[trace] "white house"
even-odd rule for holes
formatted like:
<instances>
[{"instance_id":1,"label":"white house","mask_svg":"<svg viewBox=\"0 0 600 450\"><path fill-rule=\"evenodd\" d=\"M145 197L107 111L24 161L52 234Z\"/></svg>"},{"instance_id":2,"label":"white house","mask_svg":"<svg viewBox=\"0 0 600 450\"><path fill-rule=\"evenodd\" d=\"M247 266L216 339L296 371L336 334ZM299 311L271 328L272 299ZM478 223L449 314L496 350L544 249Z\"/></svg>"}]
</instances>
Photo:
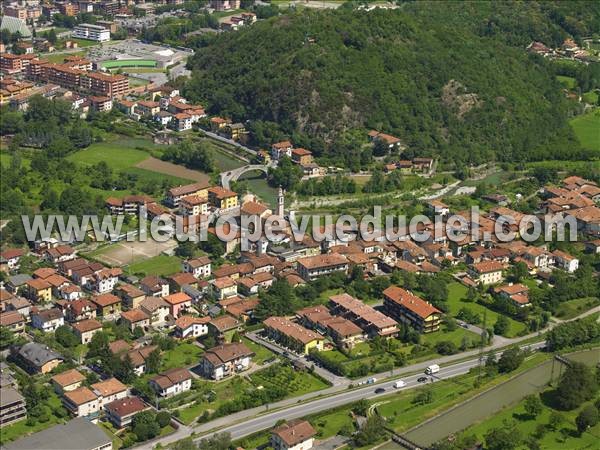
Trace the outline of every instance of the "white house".
<instances>
[{"instance_id":1,"label":"white house","mask_svg":"<svg viewBox=\"0 0 600 450\"><path fill-rule=\"evenodd\" d=\"M312 448L314 443L314 436L316 435L316 431L308 421L300 419L295 419L279 426L272 430L271 439L271 446L276 450L307 450Z\"/></svg>"},{"instance_id":2,"label":"white house","mask_svg":"<svg viewBox=\"0 0 600 450\"><path fill-rule=\"evenodd\" d=\"M60 326L64 325L64 317L62 311L56 308L53 308L36 313L31 315L32 326L44 332L52 332L56 330Z\"/></svg>"},{"instance_id":3,"label":"white house","mask_svg":"<svg viewBox=\"0 0 600 450\"><path fill-rule=\"evenodd\" d=\"M551 253L554 257L554 262L555 266L564 270L570 273L574 272L578 269L579 265L579 260L571 255L566 253L559 250L556 250Z\"/></svg>"},{"instance_id":4,"label":"white house","mask_svg":"<svg viewBox=\"0 0 600 450\"><path fill-rule=\"evenodd\" d=\"M192 378L190 371L184 368L175 368L154 377L150 380L150 384L160 397L168 397L182 393L191 390Z\"/></svg>"},{"instance_id":5,"label":"white house","mask_svg":"<svg viewBox=\"0 0 600 450\"><path fill-rule=\"evenodd\" d=\"M175 332L176 336L185 339L191 337L200 337L208 334L208 323L212 319L209 317L195 317L188 315L184 315L175 320Z\"/></svg>"},{"instance_id":6,"label":"white house","mask_svg":"<svg viewBox=\"0 0 600 450\"><path fill-rule=\"evenodd\" d=\"M211 274L211 262L210 258L206 256L200 257L184 261L183 264L183 271L185 272L192 273L194 277L199 278L209 277Z\"/></svg>"}]
</instances>

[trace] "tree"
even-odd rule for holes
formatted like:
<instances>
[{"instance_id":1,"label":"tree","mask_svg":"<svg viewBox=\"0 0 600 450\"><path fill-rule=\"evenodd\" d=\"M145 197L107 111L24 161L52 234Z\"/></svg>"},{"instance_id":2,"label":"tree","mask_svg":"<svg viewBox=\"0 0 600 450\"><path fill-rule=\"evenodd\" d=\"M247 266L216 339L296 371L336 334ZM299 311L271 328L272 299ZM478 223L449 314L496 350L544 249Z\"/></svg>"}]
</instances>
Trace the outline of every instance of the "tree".
<instances>
[{"instance_id":1,"label":"tree","mask_svg":"<svg viewBox=\"0 0 600 450\"><path fill-rule=\"evenodd\" d=\"M355 414L362 416L366 416L369 406L368 400L362 399L352 404L351 409Z\"/></svg>"},{"instance_id":2,"label":"tree","mask_svg":"<svg viewBox=\"0 0 600 450\"><path fill-rule=\"evenodd\" d=\"M584 407L577 416L575 420L576 425L579 432L581 434L591 427L595 426L599 421L599 413L597 408L593 405L589 405Z\"/></svg>"},{"instance_id":3,"label":"tree","mask_svg":"<svg viewBox=\"0 0 600 450\"><path fill-rule=\"evenodd\" d=\"M274 187L281 187L286 190L292 190L299 182L303 174L302 168L298 164L294 164L289 157L284 156L280 159L277 167L269 169L268 178L269 184Z\"/></svg>"},{"instance_id":4,"label":"tree","mask_svg":"<svg viewBox=\"0 0 600 450\"><path fill-rule=\"evenodd\" d=\"M78 346L79 340L74 333L71 328L65 325L62 325L55 330L55 337L58 343L67 348Z\"/></svg>"},{"instance_id":5,"label":"tree","mask_svg":"<svg viewBox=\"0 0 600 450\"><path fill-rule=\"evenodd\" d=\"M228 433L218 433L209 438L203 439L198 443L198 450L228 450L231 445L231 435Z\"/></svg>"},{"instance_id":6,"label":"tree","mask_svg":"<svg viewBox=\"0 0 600 450\"><path fill-rule=\"evenodd\" d=\"M542 412L543 405L538 395L531 394L527 396L524 401L524 409L528 415L534 418Z\"/></svg>"},{"instance_id":7,"label":"tree","mask_svg":"<svg viewBox=\"0 0 600 450\"><path fill-rule=\"evenodd\" d=\"M171 418L170 414L166 411L160 411L156 416L156 420L158 424L161 428L163 428L170 424L171 420Z\"/></svg>"},{"instance_id":8,"label":"tree","mask_svg":"<svg viewBox=\"0 0 600 450\"><path fill-rule=\"evenodd\" d=\"M508 273L509 278L516 283L520 282L524 279L528 277L529 271L527 265L523 262L518 262L513 264L509 270Z\"/></svg>"},{"instance_id":9,"label":"tree","mask_svg":"<svg viewBox=\"0 0 600 450\"><path fill-rule=\"evenodd\" d=\"M523 437L513 421L505 421L502 427L490 429L485 435L486 449L491 450L511 450L517 448L520 444Z\"/></svg>"},{"instance_id":10,"label":"tree","mask_svg":"<svg viewBox=\"0 0 600 450\"><path fill-rule=\"evenodd\" d=\"M8 347L13 344L15 340L15 336L14 333L7 328L5 327L0 327L0 348L4 349Z\"/></svg>"},{"instance_id":11,"label":"tree","mask_svg":"<svg viewBox=\"0 0 600 450\"><path fill-rule=\"evenodd\" d=\"M494 333L497 335L506 335L508 332L510 328L510 321L505 315L501 314L494 325Z\"/></svg>"},{"instance_id":12,"label":"tree","mask_svg":"<svg viewBox=\"0 0 600 450\"><path fill-rule=\"evenodd\" d=\"M498 362L498 367L499 371L503 373L512 371L519 367L523 361L525 356L524 352L517 347L511 347L503 352Z\"/></svg>"},{"instance_id":13,"label":"tree","mask_svg":"<svg viewBox=\"0 0 600 450\"><path fill-rule=\"evenodd\" d=\"M156 373L160 370L161 360L160 352L158 348L151 352L146 360L146 370L150 373Z\"/></svg>"},{"instance_id":14,"label":"tree","mask_svg":"<svg viewBox=\"0 0 600 450\"><path fill-rule=\"evenodd\" d=\"M556 411L552 411L549 417L548 424L549 428L555 431L557 430L564 421L564 418L562 414Z\"/></svg>"},{"instance_id":15,"label":"tree","mask_svg":"<svg viewBox=\"0 0 600 450\"><path fill-rule=\"evenodd\" d=\"M379 416L375 414L368 418L362 429L354 436L354 443L359 447L367 446L376 442L382 437L382 431L385 425L384 419Z\"/></svg>"},{"instance_id":16,"label":"tree","mask_svg":"<svg viewBox=\"0 0 600 450\"><path fill-rule=\"evenodd\" d=\"M432 402L433 402L434 397L433 396L433 391L428 388L424 388L426 389L419 390L419 391L415 396L412 401L413 404L422 405L428 404Z\"/></svg>"},{"instance_id":17,"label":"tree","mask_svg":"<svg viewBox=\"0 0 600 450\"><path fill-rule=\"evenodd\" d=\"M132 430L136 437L138 442L146 441L155 437L160 433L160 427L156 420L156 415L151 411L142 411L134 416L132 422Z\"/></svg>"},{"instance_id":18,"label":"tree","mask_svg":"<svg viewBox=\"0 0 600 450\"><path fill-rule=\"evenodd\" d=\"M597 380L594 373L591 368L582 363L576 362L572 362L563 375L555 392L555 399L560 408L567 410L571 410L576 408L586 401L592 399L598 388Z\"/></svg>"},{"instance_id":19,"label":"tree","mask_svg":"<svg viewBox=\"0 0 600 450\"><path fill-rule=\"evenodd\" d=\"M135 379L135 374L133 364L130 356L127 354L121 361L117 368L116 366L115 376L121 381L126 384L131 384Z\"/></svg>"},{"instance_id":20,"label":"tree","mask_svg":"<svg viewBox=\"0 0 600 450\"><path fill-rule=\"evenodd\" d=\"M57 36L56 32L53 27L47 34L47 38L50 43L54 45L57 41Z\"/></svg>"}]
</instances>

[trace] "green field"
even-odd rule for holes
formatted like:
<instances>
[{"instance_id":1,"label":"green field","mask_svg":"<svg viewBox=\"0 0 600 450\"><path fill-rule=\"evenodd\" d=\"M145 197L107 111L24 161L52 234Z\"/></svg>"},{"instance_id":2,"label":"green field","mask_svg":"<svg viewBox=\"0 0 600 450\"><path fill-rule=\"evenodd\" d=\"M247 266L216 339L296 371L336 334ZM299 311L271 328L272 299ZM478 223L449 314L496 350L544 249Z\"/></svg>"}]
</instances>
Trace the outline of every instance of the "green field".
<instances>
[{"instance_id":1,"label":"green field","mask_svg":"<svg viewBox=\"0 0 600 450\"><path fill-rule=\"evenodd\" d=\"M204 353L202 349L196 345L190 342L181 342L183 343L178 343L174 349L166 351L162 356L161 367L161 371L165 371L174 368L178 368L185 367L197 364L202 354Z\"/></svg>"},{"instance_id":2,"label":"green field","mask_svg":"<svg viewBox=\"0 0 600 450\"><path fill-rule=\"evenodd\" d=\"M91 166L104 160L112 169L119 170L126 169L136 165L150 156L148 152L132 148L123 148L123 146L116 143L110 143L98 143L90 145L88 148L81 150L69 156L68 159L73 162Z\"/></svg>"},{"instance_id":3,"label":"green field","mask_svg":"<svg viewBox=\"0 0 600 450\"><path fill-rule=\"evenodd\" d=\"M567 320L571 319L576 316L579 315L595 306L596 306L600 303L598 297L593 297L591 298L584 298L576 299L564 302L560 304L555 315L563 320Z\"/></svg>"},{"instance_id":4,"label":"green field","mask_svg":"<svg viewBox=\"0 0 600 450\"><path fill-rule=\"evenodd\" d=\"M85 51L76 51L78 52L61 53L57 53L45 54L40 56L41 59L45 59L52 63L62 63L64 62L64 58L68 56L73 56L84 57L85 55Z\"/></svg>"},{"instance_id":5,"label":"green field","mask_svg":"<svg viewBox=\"0 0 600 450\"><path fill-rule=\"evenodd\" d=\"M148 68L154 68L157 66L157 62L154 60L148 60L124 59L122 60L113 60L103 61L100 65L106 69L123 68L135 67Z\"/></svg>"},{"instance_id":6,"label":"green field","mask_svg":"<svg viewBox=\"0 0 600 450\"><path fill-rule=\"evenodd\" d=\"M570 121L571 125L583 147L600 152L600 108L581 116L576 117Z\"/></svg>"},{"instance_id":7,"label":"green field","mask_svg":"<svg viewBox=\"0 0 600 450\"><path fill-rule=\"evenodd\" d=\"M242 342L251 350L256 354L251 360L256 364L263 364L264 362L273 358L276 356L272 351L261 345L255 343L245 337L242 337Z\"/></svg>"},{"instance_id":8,"label":"green field","mask_svg":"<svg viewBox=\"0 0 600 450\"><path fill-rule=\"evenodd\" d=\"M463 285L457 282L453 282L448 285L449 294L447 303L449 308L449 312L454 316L458 313L460 309L464 307L470 309L472 312L477 313L483 318L484 311L487 315L487 327L492 327L500 315L500 314L487 308L484 306L474 302L467 302L463 301L467 296L468 289ZM510 326L506 337L514 337L526 329L526 325L511 318L509 318Z\"/></svg>"},{"instance_id":9,"label":"green field","mask_svg":"<svg viewBox=\"0 0 600 450\"><path fill-rule=\"evenodd\" d=\"M597 105L599 96L597 92L593 91L590 91L583 94L582 97L585 102L593 105Z\"/></svg>"},{"instance_id":10,"label":"green field","mask_svg":"<svg viewBox=\"0 0 600 450\"><path fill-rule=\"evenodd\" d=\"M564 86L569 89L573 89L576 87L577 83L576 79L571 77L565 76L559 76L556 76L556 79Z\"/></svg>"},{"instance_id":11,"label":"green field","mask_svg":"<svg viewBox=\"0 0 600 450\"><path fill-rule=\"evenodd\" d=\"M138 274L162 276L167 276L179 272L181 269L181 260L175 256L159 255L127 266L127 272L134 274Z\"/></svg>"}]
</instances>

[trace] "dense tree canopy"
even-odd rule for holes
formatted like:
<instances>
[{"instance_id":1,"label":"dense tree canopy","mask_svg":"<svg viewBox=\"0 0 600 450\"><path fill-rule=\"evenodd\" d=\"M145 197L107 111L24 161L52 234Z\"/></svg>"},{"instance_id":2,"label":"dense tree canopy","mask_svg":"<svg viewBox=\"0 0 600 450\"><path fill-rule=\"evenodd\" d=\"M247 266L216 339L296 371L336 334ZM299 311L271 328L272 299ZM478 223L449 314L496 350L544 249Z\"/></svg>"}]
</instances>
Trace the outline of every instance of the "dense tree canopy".
<instances>
[{"instance_id":1,"label":"dense tree canopy","mask_svg":"<svg viewBox=\"0 0 600 450\"><path fill-rule=\"evenodd\" d=\"M343 157L343 162L360 161L362 147L338 145L349 130L377 129L398 136L408 147L407 153L438 154L458 164L482 162L492 159L527 160L551 157L563 159L576 157L580 148L566 121L570 107L555 79L556 70L550 62L524 51L533 38L555 46L571 33L582 35L593 28L593 19L586 16L585 2L569 2L569 11L553 3L515 2L465 4L461 2L414 2L396 10L365 11L342 8L336 11L302 11L266 20L235 33L223 33L208 45L199 49L189 63L194 75L184 90L185 97L205 103L211 112L230 116L235 120L257 120L266 125L257 127L262 139L282 133L319 155Z\"/></svg>"}]
</instances>

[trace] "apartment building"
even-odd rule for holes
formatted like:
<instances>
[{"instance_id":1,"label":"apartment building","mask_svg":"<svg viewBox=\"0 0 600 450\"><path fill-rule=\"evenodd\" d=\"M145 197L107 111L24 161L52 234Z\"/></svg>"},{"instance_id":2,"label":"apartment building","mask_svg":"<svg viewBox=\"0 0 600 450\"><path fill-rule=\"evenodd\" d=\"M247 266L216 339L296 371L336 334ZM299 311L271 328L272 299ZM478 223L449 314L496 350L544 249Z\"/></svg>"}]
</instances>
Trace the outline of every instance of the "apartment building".
<instances>
[{"instance_id":1,"label":"apartment building","mask_svg":"<svg viewBox=\"0 0 600 450\"><path fill-rule=\"evenodd\" d=\"M311 281L321 276L330 274L336 272L340 272L347 273L349 265L347 258L343 255L336 253L319 255L297 259L297 271L302 278L307 281Z\"/></svg>"},{"instance_id":2,"label":"apartment building","mask_svg":"<svg viewBox=\"0 0 600 450\"><path fill-rule=\"evenodd\" d=\"M25 399L14 387L5 387L0 389L0 428L7 426L27 418L27 413Z\"/></svg>"},{"instance_id":3,"label":"apartment building","mask_svg":"<svg viewBox=\"0 0 600 450\"><path fill-rule=\"evenodd\" d=\"M92 40L98 42L105 42L110 41L110 30L103 26L84 23L75 26L73 30L72 37L87 40Z\"/></svg>"},{"instance_id":4,"label":"apartment building","mask_svg":"<svg viewBox=\"0 0 600 450\"><path fill-rule=\"evenodd\" d=\"M276 341L282 345L300 354L307 355L313 348L319 351L323 350L324 337L319 334L283 317L278 317L274 316L264 320L265 332L268 337Z\"/></svg>"},{"instance_id":5,"label":"apartment building","mask_svg":"<svg viewBox=\"0 0 600 450\"><path fill-rule=\"evenodd\" d=\"M406 323L410 325L419 332L424 333L434 332L439 330L442 316L442 312L432 305L414 294L402 288L395 286L391 286L383 292L384 296L384 307L387 314L400 322Z\"/></svg>"},{"instance_id":6,"label":"apartment building","mask_svg":"<svg viewBox=\"0 0 600 450\"><path fill-rule=\"evenodd\" d=\"M342 294L329 297L329 304L332 314L341 316L349 320L361 328L368 336L372 337L376 336L389 337L393 336L398 333L397 322L393 319L378 311L346 293Z\"/></svg>"}]
</instances>

